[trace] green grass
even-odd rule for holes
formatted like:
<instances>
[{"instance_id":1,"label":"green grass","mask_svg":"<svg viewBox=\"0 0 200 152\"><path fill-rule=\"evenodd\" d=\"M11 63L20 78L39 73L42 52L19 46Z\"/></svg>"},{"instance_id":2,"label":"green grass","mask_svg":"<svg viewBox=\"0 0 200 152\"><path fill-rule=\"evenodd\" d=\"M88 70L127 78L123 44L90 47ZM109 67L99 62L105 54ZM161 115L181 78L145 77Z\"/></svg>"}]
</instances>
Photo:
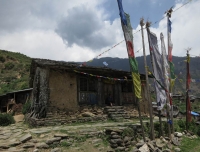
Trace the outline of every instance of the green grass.
<instances>
[{"instance_id":1,"label":"green grass","mask_svg":"<svg viewBox=\"0 0 200 152\"><path fill-rule=\"evenodd\" d=\"M181 152L199 152L200 150L200 138L199 137L195 139L192 139L185 137L184 136L181 142L181 147L180 145Z\"/></svg>"}]
</instances>

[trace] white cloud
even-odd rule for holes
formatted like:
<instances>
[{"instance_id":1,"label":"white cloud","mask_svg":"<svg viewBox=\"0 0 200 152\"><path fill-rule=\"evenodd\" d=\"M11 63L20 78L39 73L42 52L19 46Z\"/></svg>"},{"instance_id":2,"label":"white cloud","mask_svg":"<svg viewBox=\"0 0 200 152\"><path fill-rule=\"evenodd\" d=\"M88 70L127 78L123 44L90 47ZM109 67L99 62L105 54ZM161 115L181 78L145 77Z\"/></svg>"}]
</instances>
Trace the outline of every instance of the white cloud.
<instances>
[{"instance_id":1,"label":"white cloud","mask_svg":"<svg viewBox=\"0 0 200 152\"><path fill-rule=\"evenodd\" d=\"M40 1L23 1L23 4L19 3L11 3L9 0L4 3L4 7L0 7L1 20L0 27L0 49L3 49L16 52L20 52L31 57L38 58L44 58L56 60L73 61L87 61L95 57L105 51L109 49L114 45L124 39L119 17L112 22L110 22L108 18L109 15L105 13L102 7L98 6L105 1L85 0L82 1L76 0L69 2L65 0L55 1L51 1L51 4L48 0ZM199 7L200 5L200 1L193 1L172 14L172 41L174 45L173 51L173 55L180 56L186 56L185 48L191 47L192 49L191 54L199 55L198 49L200 46L198 39L200 34L200 30L198 30L198 26L200 23L199 17L200 13ZM93 31L96 35L101 35L100 39L92 40L91 42L100 44L102 43L102 45L94 49L89 44L81 45L75 42L69 46L67 40L65 43L63 40L55 31L58 21L60 21L64 18L70 15L69 10L73 8L83 8L86 4L88 8L93 8L93 12L98 18L98 28ZM123 42L111 50L101 55L101 57L107 57L105 56L114 57L127 58L127 54L125 42ZM157 34L159 40L160 31L164 33L166 43L166 18L158 23L158 27L151 28L151 31ZM142 48L141 30L134 35L134 49L136 51ZM145 36L146 54L149 54L148 43L146 34L146 30L144 30ZM140 50L139 53L135 53L136 56L142 56L144 51ZM184 4L179 1L176 5L175 9ZM133 34L140 29L139 24L136 29L133 30ZM107 44L101 42L104 41L108 42ZM83 31L86 27L82 27Z\"/></svg>"}]
</instances>

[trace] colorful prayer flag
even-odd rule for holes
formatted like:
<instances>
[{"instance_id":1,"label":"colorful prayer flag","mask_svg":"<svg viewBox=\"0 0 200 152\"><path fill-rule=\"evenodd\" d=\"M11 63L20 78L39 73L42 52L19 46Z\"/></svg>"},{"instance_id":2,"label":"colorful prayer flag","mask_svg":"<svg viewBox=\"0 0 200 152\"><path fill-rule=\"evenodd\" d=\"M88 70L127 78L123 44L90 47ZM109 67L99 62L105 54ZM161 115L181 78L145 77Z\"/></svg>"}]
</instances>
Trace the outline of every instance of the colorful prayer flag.
<instances>
[{"instance_id":1,"label":"colorful prayer flag","mask_svg":"<svg viewBox=\"0 0 200 152\"><path fill-rule=\"evenodd\" d=\"M124 34L125 39L127 48L127 52L129 57L130 66L131 68L132 76L134 87L135 95L137 98L141 98L141 86L140 75L138 69L138 64L134 55L133 38L132 29L130 21L130 16L123 11L122 0L118 0L119 12L120 10L121 23Z\"/></svg>"},{"instance_id":2,"label":"colorful prayer flag","mask_svg":"<svg viewBox=\"0 0 200 152\"><path fill-rule=\"evenodd\" d=\"M166 86L165 86L168 91L169 87L169 73L170 69L167 59L167 55L165 46L163 33L160 33L161 45L161 50L163 57L163 71L164 69L163 73L164 71L163 75L163 78L166 79ZM164 74L165 73L165 76Z\"/></svg>"},{"instance_id":3,"label":"colorful prayer flag","mask_svg":"<svg viewBox=\"0 0 200 152\"><path fill-rule=\"evenodd\" d=\"M162 110L166 103L167 98L166 95L165 89L161 86L165 86L163 84L162 78L163 80L163 72L162 61L162 57L159 51L157 43L157 39L156 35L148 30L147 30L149 42L150 49L152 58L153 66L154 76L156 80L155 83L156 96L157 102L157 108L158 110Z\"/></svg>"},{"instance_id":4,"label":"colorful prayer flag","mask_svg":"<svg viewBox=\"0 0 200 152\"><path fill-rule=\"evenodd\" d=\"M171 39L171 34L172 26L171 28L172 23L169 18L168 20L168 42L169 40L168 47L168 59L170 67L170 78L171 76L170 83L170 90L172 90L172 88L173 88L176 77L174 71L174 65L172 61L172 51L173 45Z\"/></svg>"}]
</instances>

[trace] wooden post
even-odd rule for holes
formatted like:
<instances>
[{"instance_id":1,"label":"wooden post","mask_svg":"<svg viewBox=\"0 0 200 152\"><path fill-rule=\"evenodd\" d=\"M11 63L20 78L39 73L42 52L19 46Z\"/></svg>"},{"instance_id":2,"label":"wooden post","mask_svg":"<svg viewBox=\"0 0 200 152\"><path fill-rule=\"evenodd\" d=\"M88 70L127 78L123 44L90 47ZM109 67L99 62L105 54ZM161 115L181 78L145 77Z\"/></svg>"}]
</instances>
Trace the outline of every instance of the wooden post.
<instances>
[{"instance_id":1,"label":"wooden post","mask_svg":"<svg viewBox=\"0 0 200 152\"><path fill-rule=\"evenodd\" d=\"M189 85L188 82L189 74L188 76L189 72L188 70L189 68L189 62L188 64L189 60L188 62L189 56L189 51L192 49L190 48L188 49L187 50L187 58L186 67L187 71L186 72L186 129L188 132L188 124L189 120L188 113L188 105L189 107L188 103L189 93L188 94L189 89Z\"/></svg>"},{"instance_id":2,"label":"wooden post","mask_svg":"<svg viewBox=\"0 0 200 152\"><path fill-rule=\"evenodd\" d=\"M149 108L150 120L150 127L151 125L150 132L150 136L151 140L154 140L155 139L154 132L154 126L153 119L152 104L149 90L149 86L148 73L147 67L146 56L145 48L144 39L144 35L143 30L144 22L142 21L144 21L143 17L140 21L141 31L142 37L143 51L144 61L145 71L146 83L147 95ZM162 127L161 128L162 130Z\"/></svg>"},{"instance_id":3,"label":"wooden post","mask_svg":"<svg viewBox=\"0 0 200 152\"><path fill-rule=\"evenodd\" d=\"M139 100L136 96L136 102L137 104L139 117L142 131L142 134L144 142L146 142L145 136L144 133L144 129L143 122L141 117L141 113Z\"/></svg>"},{"instance_id":4,"label":"wooden post","mask_svg":"<svg viewBox=\"0 0 200 152\"><path fill-rule=\"evenodd\" d=\"M171 18L172 11L173 11L171 7L167 12L167 37L168 51L168 57L170 53L169 50L170 52L169 47L169 25L168 27L169 23L168 23L170 16ZM172 124L171 125L172 133L174 133L174 129L173 114L173 103L171 106L171 118ZM171 96L172 91L171 80L171 73L169 75L170 82L169 91L169 98L173 98ZM170 70L171 71L171 67Z\"/></svg>"}]
</instances>

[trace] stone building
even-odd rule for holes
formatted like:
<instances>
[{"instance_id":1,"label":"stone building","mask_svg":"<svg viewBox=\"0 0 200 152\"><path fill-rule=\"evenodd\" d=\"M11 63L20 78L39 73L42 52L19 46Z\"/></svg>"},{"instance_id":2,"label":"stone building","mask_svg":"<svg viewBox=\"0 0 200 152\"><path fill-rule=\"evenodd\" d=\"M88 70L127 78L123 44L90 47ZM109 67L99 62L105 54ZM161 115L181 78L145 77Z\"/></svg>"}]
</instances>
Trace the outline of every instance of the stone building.
<instances>
[{"instance_id":1,"label":"stone building","mask_svg":"<svg viewBox=\"0 0 200 152\"><path fill-rule=\"evenodd\" d=\"M0 96L0 112L3 113L12 113L14 112L15 114L22 113L22 108L23 104L24 104L29 101L32 95L32 88L28 88L28 89L19 90L11 92L8 93Z\"/></svg>"},{"instance_id":2,"label":"stone building","mask_svg":"<svg viewBox=\"0 0 200 152\"><path fill-rule=\"evenodd\" d=\"M41 59L33 59L31 64L30 75L30 85L33 89L32 108L32 115L37 118L45 117L47 112L51 109L58 109L62 111L76 111L82 106L92 105L96 105L101 107L105 107L105 101L109 94L113 100L113 105L118 106L122 106L129 105L134 106L136 103L132 81L130 72L117 70L104 67L80 66L79 64L67 62L60 61L56 61ZM148 114L148 104L146 98L145 75L141 74L142 88L142 100L140 103L141 111Z\"/></svg>"}]
</instances>

